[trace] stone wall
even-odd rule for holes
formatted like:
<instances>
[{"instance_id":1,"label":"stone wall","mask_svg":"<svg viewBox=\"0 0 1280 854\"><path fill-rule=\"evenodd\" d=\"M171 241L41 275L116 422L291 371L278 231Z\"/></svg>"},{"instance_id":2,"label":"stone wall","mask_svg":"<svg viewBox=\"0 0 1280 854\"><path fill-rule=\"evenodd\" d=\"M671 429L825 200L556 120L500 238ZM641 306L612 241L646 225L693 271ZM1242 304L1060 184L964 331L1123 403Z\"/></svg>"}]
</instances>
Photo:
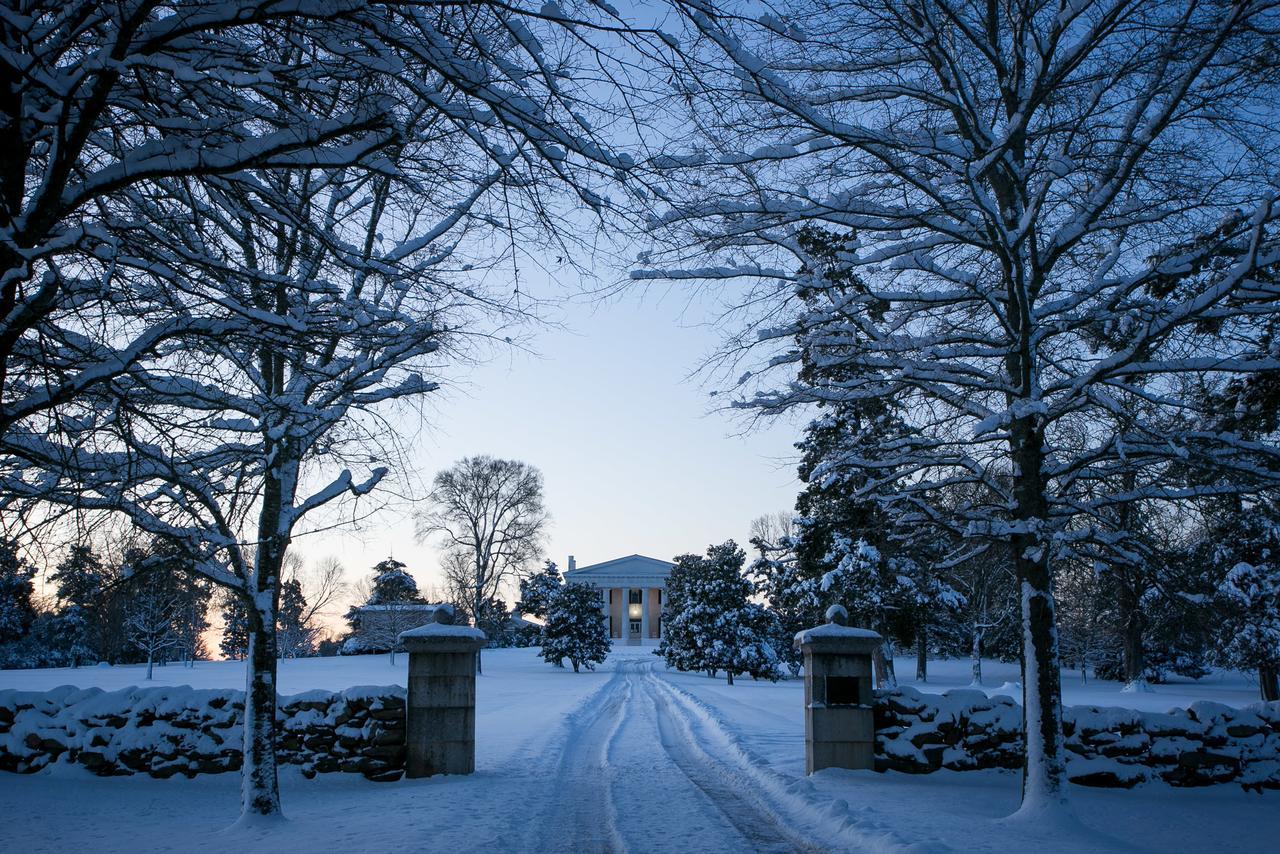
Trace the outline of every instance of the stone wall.
<instances>
[{"instance_id":1,"label":"stone wall","mask_svg":"<svg viewBox=\"0 0 1280 854\"><path fill-rule=\"evenodd\" d=\"M1280 702L1259 703L1240 709L1203 701L1162 714L1093 706L1065 707L1064 712L1068 779L1081 785L1130 787L1147 780L1160 780L1179 787L1235 782L1249 789L1280 789ZM1010 696L988 696L978 690L953 690L940 695L924 694L910 687L877 693L875 708L877 769L923 774L942 769L1021 768L1021 708Z\"/></svg>"},{"instance_id":2,"label":"stone wall","mask_svg":"<svg viewBox=\"0 0 1280 854\"><path fill-rule=\"evenodd\" d=\"M104 776L146 773L158 778L238 770L242 763L243 691L174 687L130 688L109 692L65 686L48 692L0 691L0 770L29 774L63 758ZM399 687L355 687L341 692L315 691L279 698L277 757L280 765L298 765L307 778L323 772L355 772L377 781L400 779L405 763L405 690Z\"/></svg>"}]
</instances>

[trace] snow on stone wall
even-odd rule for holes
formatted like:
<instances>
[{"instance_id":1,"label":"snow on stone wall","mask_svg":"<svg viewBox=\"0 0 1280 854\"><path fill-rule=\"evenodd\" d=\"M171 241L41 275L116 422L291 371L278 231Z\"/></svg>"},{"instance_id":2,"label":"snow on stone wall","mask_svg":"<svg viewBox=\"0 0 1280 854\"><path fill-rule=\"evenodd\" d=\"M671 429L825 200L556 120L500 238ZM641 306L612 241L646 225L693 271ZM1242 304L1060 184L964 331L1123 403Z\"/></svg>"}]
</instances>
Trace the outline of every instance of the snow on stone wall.
<instances>
[{"instance_id":1,"label":"snow on stone wall","mask_svg":"<svg viewBox=\"0 0 1280 854\"><path fill-rule=\"evenodd\" d=\"M243 691L179 687L129 688L109 692L64 686L48 692L0 691L0 770L29 774L63 758L104 776L146 773L158 778L238 770L242 762ZM277 713L278 726L277 757L280 764L298 765L308 778L322 772L356 772L374 780L394 780L402 777L405 759L405 692L402 687L354 687L341 692L315 691L280 698Z\"/></svg>"},{"instance_id":2,"label":"snow on stone wall","mask_svg":"<svg viewBox=\"0 0 1280 854\"><path fill-rule=\"evenodd\" d=\"M1235 782L1247 787L1280 789L1280 702L1260 703L1239 709L1204 701L1161 714L1109 707L1081 706L1064 708L1068 779L1078 784L1127 788L1148 780L1160 780L1179 787ZM1010 696L989 696L978 690L953 690L936 696L907 687L877 693L875 711L877 769L921 773L944 769L1021 768L1021 708Z\"/></svg>"}]
</instances>

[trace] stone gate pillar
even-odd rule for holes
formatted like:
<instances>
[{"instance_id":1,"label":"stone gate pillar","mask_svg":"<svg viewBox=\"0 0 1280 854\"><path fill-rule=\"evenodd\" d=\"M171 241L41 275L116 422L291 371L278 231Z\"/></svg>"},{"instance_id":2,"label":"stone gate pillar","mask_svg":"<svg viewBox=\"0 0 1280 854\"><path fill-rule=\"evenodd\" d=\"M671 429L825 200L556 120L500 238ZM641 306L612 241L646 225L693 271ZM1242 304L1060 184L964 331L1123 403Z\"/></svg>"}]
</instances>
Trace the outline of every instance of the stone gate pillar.
<instances>
[{"instance_id":1,"label":"stone gate pillar","mask_svg":"<svg viewBox=\"0 0 1280 854\"><path fill-rule=\"evenodd\" d=\"M406 777L421 777L443 774L471 774L475 768L475 687L476 655L487 639L483 631L472 627L452 625L452 612L440 610L435 614L438 621L401 633L400 638L409 654L406 748Z\"/></svg>"},{"instance_id":2,"label":"stone gate pillar","mask_svg":"<svg viewBox=\"0 0 1280 854\"><path fill-rule=\"evenodd\" d=\"M806 774L825 768L874 769L874 741L872 653L883 641L877 632L846 626L848 618L845 608L837 605L827 610L827 624L796 633L795 644L803 653L805 709Z\"/></svg>"}]
</instances>

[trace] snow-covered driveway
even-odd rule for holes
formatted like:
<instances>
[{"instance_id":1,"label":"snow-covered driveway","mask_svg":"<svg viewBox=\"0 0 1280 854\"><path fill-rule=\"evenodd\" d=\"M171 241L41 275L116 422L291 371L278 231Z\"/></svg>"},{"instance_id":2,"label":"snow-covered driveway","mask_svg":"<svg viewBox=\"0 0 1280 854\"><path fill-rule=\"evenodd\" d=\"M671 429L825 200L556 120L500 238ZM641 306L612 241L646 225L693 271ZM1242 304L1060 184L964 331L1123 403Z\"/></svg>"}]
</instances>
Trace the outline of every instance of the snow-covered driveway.
<instances>
[{"instance_id":1,"label":"snow-covered driveway","mask_svg":"<svg viewBox=\"0 0 1280 854\"><path fill-rule=\"evenodd\" d=\"M1280 826L1275 793L1258 796L1227 786L1190 790L1150 784L1128 791L1071 788L1070 796L1084 828L1014 826L1000 821L1018 806L1019 776L1003 772L944 772L923 776L830 770L804 776L803 687L796 679L773 684L741 679L731 688L721 679L666 670L648 647L617 647L599 671L578 673L549 666L528 649L485 651L485 674L477 680L477 772L471 775L372 784L356 775L329 774L307 781L292 767L280 772L286 820L228 831L239 810L238 776L97 778L83 769L55 766L30 776L0 773L0 851L30 853L80 851L108 854L265 852L285 854L420 852L600 852L903 851L1059 854L1102 851L1240 854L1274 850ZM405 682L404 656L282 660L279 680L284 693ZM0 686L39 690L70 683L115 688L144 682L141 668L121 667L50 671L0 671ZM243 683L243 664L209 661L192 668L158 667L153 683L226 689ZM1135 699L1155 705L1209 698L1249 699L1240 685L1169 686ZM966 662L941 662L929 687L936 689L966 684ZM1087 701L1132 699L1090 682ZM995 680L1016 677L1016 665L991 664ZM1081 686L1067 681L1068 700Z\"/></svg>"},{"instance_id":2,"label":"snow-covered driveway","mask_svg":"<svg viewBox=\"0 0 1280 854\"><path fill-rule=\"evenodd\" d=\"M556 756L549 762L553 775L546 807L522 846L523 850L598 852L606 851L775 852L831 850L831 846L816 847L788 828L787 816L761 796L735 761L712 750L697 715L690 714L671 687L655 675L656 660L621 657L611 680L565 723Z\"/></svg>"}]
</instances>

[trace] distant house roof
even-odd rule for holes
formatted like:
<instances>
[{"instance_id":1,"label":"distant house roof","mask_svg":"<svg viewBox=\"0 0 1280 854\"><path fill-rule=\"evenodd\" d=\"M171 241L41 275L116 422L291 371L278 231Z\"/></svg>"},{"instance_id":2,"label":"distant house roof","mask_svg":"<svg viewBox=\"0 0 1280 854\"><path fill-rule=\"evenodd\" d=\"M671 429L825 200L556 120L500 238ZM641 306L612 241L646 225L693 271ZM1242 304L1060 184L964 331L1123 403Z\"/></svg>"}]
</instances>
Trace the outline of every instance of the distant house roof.
<instances>
[{"instance_id":1,"label":"distant house roof","mask_svg":"<svg viewBox=\"0 0 1280 854\"><path fill-rule=\"evenodd\" d=\"M442 603L422 603L402 602L396 603L365 605L355 606L354 610L362 612L396 611L403 612L421 611L426 613L430 613L441 607Z\"/></svg>"},{"instance_id":2,"label":"distant house roof","mask_svg":"<svg viewBox=\"0 0 1280 854\"><path fill-rule=\"evenodd\" d=\"M582 582L600 585L617 584L615 585L652 583L656 586L662 586L673 567L672 563L637 554L626 556L586 566L578 567L565 573L565 580L571 582Z\"/></svg>"}]
</instances>

